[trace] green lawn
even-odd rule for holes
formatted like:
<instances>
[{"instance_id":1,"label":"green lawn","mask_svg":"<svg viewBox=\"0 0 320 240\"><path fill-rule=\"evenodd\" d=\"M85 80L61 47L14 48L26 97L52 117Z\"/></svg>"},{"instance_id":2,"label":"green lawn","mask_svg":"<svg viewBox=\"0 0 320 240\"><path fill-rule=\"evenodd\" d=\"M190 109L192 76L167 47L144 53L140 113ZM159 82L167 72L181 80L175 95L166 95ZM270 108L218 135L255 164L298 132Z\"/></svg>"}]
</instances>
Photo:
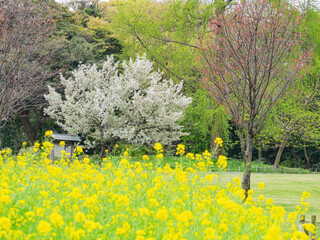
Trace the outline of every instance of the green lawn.
<instances>
[{"instance_id":1,"label":"green lawn","mask_svg":"<svg viewBox=\"0 0 320 240\"><path fill-rule=\"evenodd\" d=\"M316 215L318 224L317 229L317 237L320 237L320 174L286 174L266 173L268 174L260 173L252 173L251 178L251 187L254 192L254 196L255 200L261 193L267 198L274 198L274 205L282 206L288 211L293 211L300 202L300 198L303 191L307 191L311 193L311 197L308 199L310 203L310 208L306 215L306 220L310 222L310 215ZM224 186L229 182L233 180L233 178L237 176L242 180L242 173L216 173L219 177L216 183L222 186ZM263 190L259 190L257 186L259 182L265 182L265 187Z\"/></svg>"}]
</instances>

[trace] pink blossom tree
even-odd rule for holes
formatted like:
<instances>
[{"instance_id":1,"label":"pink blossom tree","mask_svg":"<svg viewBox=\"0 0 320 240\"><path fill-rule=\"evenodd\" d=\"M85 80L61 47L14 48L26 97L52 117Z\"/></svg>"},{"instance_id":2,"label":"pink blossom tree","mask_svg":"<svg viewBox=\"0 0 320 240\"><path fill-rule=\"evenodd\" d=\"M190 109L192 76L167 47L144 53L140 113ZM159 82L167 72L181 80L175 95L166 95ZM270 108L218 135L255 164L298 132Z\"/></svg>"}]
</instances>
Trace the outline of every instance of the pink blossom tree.
<instances>
[{"instance_id":1,"label":"pink blossom tree","mask_svg":"<svg viewBox=\"0 0 320 240\"><path fill-rule=\"evenodd\" d=\"M243 0L238 4L231 7L210 22L210 32L200 41L202 67L203 75L202 86L207 89L215 100L224 106L232 116L234 121L237 126L245 168L242 183L243 189L247 192L250 188L250 169L252 160L253 142L254 136L259 132L268 112L286 90L303 76L311 52L302 46L303 33L300 29L304 21L302 14L285 0L274 1L266 0Z\"/></svg>"}]
</instances>

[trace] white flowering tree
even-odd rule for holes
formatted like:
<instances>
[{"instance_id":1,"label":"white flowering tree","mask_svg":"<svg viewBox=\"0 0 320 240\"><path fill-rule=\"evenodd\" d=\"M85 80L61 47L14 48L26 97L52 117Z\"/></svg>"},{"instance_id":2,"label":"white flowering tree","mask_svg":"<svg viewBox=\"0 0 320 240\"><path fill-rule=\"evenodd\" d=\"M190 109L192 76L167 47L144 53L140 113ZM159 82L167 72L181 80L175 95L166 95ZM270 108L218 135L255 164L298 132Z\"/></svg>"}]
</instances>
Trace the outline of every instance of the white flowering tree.
<instances>
[{"instance_id":1,"label":"white flowering tree","mask_svg":"<svg viewBox=\"0 0 320 240\"><path fill-rule=\"evenodd\" d=\"M137 57L136 61L123 62L122 66L123 74L117 71L119 63L114 61L113 56L109 56L100 70L96 65L87 66L81 65L77 70L73 71L73 77L66 79L61 75L61 83L64 87L64 96L55 91L56 90L49 86L49 94L44 97L49 101L49 106L45 111L52 118L56 120L58 125L68 132L73 134L77 134L81 133L85 135L90 136L100 141L102 146L101 153L101 158L105 151L106 142L115 139L120 139L129 141L135 144L139 144L159 142L166 143L176 140L185 133L182 132L182 126L177 123L182 119L184 110L191 103L191 99L181 94L183 83L175 84L170 80L166 80L162 78L162 73L158 71L153 71L153 65L145 56L141 57Z\"/></svg>"}]
</instances>

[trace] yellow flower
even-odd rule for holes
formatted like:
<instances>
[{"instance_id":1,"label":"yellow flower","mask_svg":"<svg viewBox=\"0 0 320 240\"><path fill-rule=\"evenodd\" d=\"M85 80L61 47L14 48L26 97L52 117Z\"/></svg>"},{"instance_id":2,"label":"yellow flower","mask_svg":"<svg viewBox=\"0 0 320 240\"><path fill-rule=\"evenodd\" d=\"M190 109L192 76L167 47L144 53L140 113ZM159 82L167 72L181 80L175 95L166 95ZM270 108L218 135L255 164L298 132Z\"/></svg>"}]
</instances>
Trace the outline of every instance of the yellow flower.
<instances>
[{"instance_id":1,"label":"yellow flower","mask_svg":"<svg viewBox=\"0 0 320 240\"><path fill-rule=\"evenodd\" d=\"M187 153L186 156L186 158L191 158L189 159L194 160L195 158L194 159L194 154L192 153Z\"/></svg>"},{"instance_id":2,"label":"yellow flower","mask_svg":"<svg viewBox=\"0 0 320 240\"><path fill-rule=\"evenodd\" d=\"M162 151L163 153L163 149L161 144L160 143L156 143L154 147L154 148L156 151L161 153Z\"/></svg>"},{"instance_id":3,"label":"yellow flower","mask_svg":"<svg viewBox=\"0 0 320 240\"><path fill-rule=\"evenodd\" d=\"M202 161L202 155L198 154L196 154L195 157L197 161Z\"/></svg>"},{"instance_id":4,"label":"yellow flower","mask_svg":"<svg viewBox=\"0 0 320 240\"><path fill-rule=\"evenodd\" d=\"M212 240L216 239L216 231L215 229L211 227L208 227L204 230L205 238L203 239L208 240Z\"/></svg>"},{"instance_id":5,"label":"yellow flower","mask_svg":"<svg viewBox=\"0 0 320 240\"><path fill-rule=\"evenodd\" d=\"M226 157L221 155L218 157L217 163L218 167L222 169L224 169L228 166L227 165Z\"/></svg>"},{"instance_id":6,"label":"yellow flower","mask_svg":"<svg viewBox=\"0 0 320 240\"><path fill-rule=\"evenodd\" d=\"M27 211L29 212L26 212L25 216L27 217L28 221L30 221L34 220L35 214L35 212L31 211Z\"/></svg>"},{"instance_id":7,"label":"yellow flower","mask_svg":"<svg viewBox=\"0 0 320 240\"><path fill-rule=\"evenodd\" d=\"M259 195L258 200L260 202L264 202L265 198L263 195Z\"/></svg>"},{"instance_id":8,"label":"yellow flower","mask_svg":"<svg viewBox=\"0 0 320 240\"><path fill-rule=\"evenodd\" d=\"M185 145L181 144L178 144L177 146L177 150L176 155L183 155L185 152Z\"/></svg>"},{"instance_id":9,"label":"yellow flower","mask_svg":"<svg viewBox=\"0 0 320 240\"><path fill-rule=\"evenodd\" d=\"M59 214L55 211L54 212L50 214L50 221L54 226L61 227L63 224L64 226L63 216Z\"/></svg>"},{"instance_id":10,"label":"yellow flower","mask_svg":"<svg viewBox=\"0 0 320 240\"><path fill-rule=\"evenodd\" d=\"M146 235L145 231L143 230L137 230L136 233L138 235Z\"/></svg>"},{"instance_id":11,"label":"yellow flower","mask_svg":"<svg viewBox=\"0 0 320 240\"><path fill-rule=\"evenodd\" d=\"M86 157L86 158L83 159L83 163L88 164L90 163L90 159Z\"/></svg>"},{"instance_id":12,"label":"yellow flower","mask_svg":"<svg viewBox=\"0 0 320 240\"><path fill-rule=\"evenodd\" d=\"M163 154L161 153L160 153L156 155L156 158L163 158Z\"/></svg>"},{"instance_id":13,"label":"yellow flower","mask_svg":"<svg viewBox=\"0 0 320 240\"><path fill-rule=\"evenodd\" d=\"M261 182L258 184L258 188L262 190L264 189L265 185L263 182Z\"/></svg>"},{"instance_id":14,"label":"yellow flower","mask_svg":"<svg viewBox=\"0 0 320 240\"><path fill-rule=\"evenodd\" d=\"M314 224L310 223L307 223L303 224L303 226L306 231L310 231L311 233L315 233L316 228Z\"/></svg>"},{"instance_id":15,"label":"yellow flower","mask_svg":"<svg viewBox=\"0 0 320 240\"><path fill-rule=\"evenodd\" d=\"M121 228L117 228L116 230L116 234L119 235L126 235L131 229L131 227L129 223L125 221L125 222L122 223L122 227Z\"/></svg>"},{"instance_id":16,"label":"yellow flower","mask_svg":"<svg viewBox=\"0 0 320 240\"><path fill-rule=\"evenodd\" d=\"M263 239L266 240L281 240L281 228L279 226L273 225L268 229L268 230L266 235L265 235Z\"/></svg>"},{"instance_id":17,"label":"yellow flower","mask_svg":"<svg viewBox=\"0 0 320 240\"><path fill-rule=\"evenodd\" d=\"M10 229L12 225L10 219L6 217L0 217L0 230L5 230L3 231L9 232Z\"/></svg>"},{"instance_id":18,"label":"yellow flower","mask_svg":"<svg viewBox=\"0 0 320 240\"><path fill-rule=\"evenodd\" d=\"M74 153L79 155L84 152L83 151L83 150L81 146L77 146L74 151Z\"/></svg>"},{"instance_id":19,"label":"yellow flower","mask_svg":"<svg viewBox=\"0 0 320 240\"><path fill-rule=\"evenodd\" d=\"M221 138L217 137L214 141L214 143L215 143L221 147L222 147L223 140Z\"/></svg>"},{"instance_id":20,"label":"yellow flower","mask_svg":"<svg viewBox=\"0 0 320 240\"><path fill-rule=\"evenodd\" d=\"M95 222L91 220L89 220L85 222L84 228L86 228L88 232L92 232L91 231L101 227L100 223Z\"/></svg>"},{"instance_id":21,"label":"yellow flower","mask_svg":"<svg viewBox=\"0 0 320 240\"><path fill-rule=\"evenodd\" d=\"M69 238L67 239L78 240L82 239L84 238L86 233L85 232L83 229L79 229L77 230L74 228L70 227L66 227L65 230L65 232L69 234Z\"/></svg>"},{"instance_id":22,"label":"yellow flower","mask_svg":"<svg viewBox=\"0 0 320 240\"><path fill-rule=\"evenodd\" d=\"M223 233L228 231L229 230L228 225L227 225L223 223L222 223L220 224L219 224L218 228L219 232L222 232Z\"/></svg>"},{"instance_id":23,"label":"yellow flower","mask_svg":"<svg viewBox=\"0 0 320 240\"><path fill-rule=\"evenodd\" d=\"M24 147L28 144L25 142L23 142L22 145Z\"/></svg>"},{"instance_id":24,"label":"yellow flower","mask_svg":"<svg viewBox=\"0 0 320 240\"><path fill-rule=\"evenodd\" d=\"M49 130L45 132L45 136L51 136L53 133L53 131L51 130Z\"/></svg>"},{"instance_id":25,"label":"yellow flower","mask_svg":"<svg viewBox=\"0 0 320 240\"><path fill-rule=\"evenodd\" d=\"M236 185L240 186L240 182L241 184L240 179L239 177L235 177L233 180L233 181Z\"/></svg>"},{"instance_id":26,"label":"yellow flower","mask_svg":"<svg viewBox=\"0 0 320 240\"><path fill-rule=\"evenodd\" d=\"M292 234L292 238L291 236L290 240L308 240L310 239L309 236L307 236L305 232L300 232L296 231Z\"/></svg>"},{"instance_id":27,"label":"yellow flower","mask_svg":"<svg viewBox=\"0 0 320 240\"><path fill-rule=\"evenodd\" d=\"M65 146L65 142L64 141L60 141L59 145L61 146Z\"/></svg>"},{"instance_id":28,"label":"yellow flower","mask_svg":"<svg viewBox=\"0 0 320 240\"><path fill-rule=\"evenodd\" d=\"M10 196L8 195L0 195L0 203L4 203L9 204L12 202Z\"/></svg>"},{"instance_id":29,"label":"yellow flower","mask_svg":"<svg viewBox=\"0 0 320 240\"><path fill-rule=\"evenodd\" d=\"M144 161L148 161L149 159L150 158L146 155L144 155L142 156L143 160Z\"/></svg>"},{"instance_id":30,"label":"yellow flower","mask_svg":"<svg viewBox=\"0 0 320 240\"><path fill-rule=\"evenodd\" d=\"M205 180L212 182L214 177L215 178L219 177L215 174L209 174L211 175L206 175Z\"/></svg>"},{"instance_id":31,"label":"yellow flower","mask_svg":"<svg viewBox=\"0 0 320 240\"><path fill-rule=\"evenodd\" d=\"M167 211L166 207L163 207L157 211L155 218L162 221L166 221L169 215L168 214L168 209Z\"/></svg>"},{"instance_id":32,"label":"yellow flower","mask_svg":"<svg viewBox=\"0 0 320 240\"><path fill-rule=\"evenodd\" d=\"M44 148L52 148L53 146L54 145L49 142L47 140L46 142L42 142L44 143L42 144Z\"/></svg>"},{"instance_id":33,"label":"yellow flower","mask_svg":"<svg viewBox=\"0 0 320 240\"><path fill-rule=\"evenodd\" d=\"M86 217L84 213L80 212L77 212L75 215L75 221L80 222L85 222L86 221Z\"/></svg>"},{"instance_id":34,"label":"yellow flower","mask_svg":"<svg viewBox=\"0 0 320 240\"><path fill-rule=\"evenodd\" d=\"M305 191L302 193L302 197L303 197L307 199L310 197L310 192Z\"/></svg>"},{"instance_id":35,"label":"yellow flower","mask_svg":"<svg viewBox=\"0 0 320 240\"><path fill-rule=\"evenodd\" d=\"M272 205L273 203L273 199L272 198L268 198L266 201L267 206L268 205Z\"/></svg>"},{"instance_id":36,"label":"yellow flower","mask_svg":"<svg viewBox=\"0 0 320 240\"><path fill-rule=\"evenodd\" d=\"M207 150L201 154L204 156L209 157L211 156L211 153Z\"/></svg>"},{"instance_id":37,"label":"yellow flower","mask_svg":"<svg viewBox=\"0 0 320 240\"><path fill-rule=\"evenodd\" d=\"M298 206L297 211L287 214L284 209L273 205L271 200L258 195L253 200L252 190L248 191L248 199L243 203L245 192L240 186L240 179L237 177L225 187L215 184L215 173L198 173L210 169L211 156L207 151L202 154L186 154L191 166L185 167L177 162L174 166L167 164L160 166L154 164L149 161L145 162L149 157L145 154L138 160L131 158L127 150L123 158L106 157L102 165L91 164L90 158L84 154L80 159L71 159L66 156L66 151L53 165L48 157L48 149L52 147L51 143L44 142L46 149L38 154L32 151L10 156L1 150L0 165L0 173L2 181L0 181L0 239L69 239L73 240L88 239L103 240L113 238L117 239L156 240L161 235L161 240L182 239L237 239L241 240L262 239L307 239L306 234L295 232L297 228L296 223L300 214L304 214L309 206L305 199L311 197L309 192L302 193L302 202ZM216 163L221 167L226 167L227 158L221 155ZM158 145L155 156L163 157L162 146ZM310 231L314 230L313 225L307 224L303 226ZM40 149L38 142L33 148ZM76 153L81 152L82 148L77 148ZM256 187L264 184L258 181ZM158 164L163 159L157 159Z\"/></svg>"},{"instance_id":38,"label":"yellow flower","mask_svg":"<svg viewBox=\"0 0 320 240\"><path fill-rule=\"evenodd\" d=\"M37 229L40 235L46 236L46 235L50 233L52 229L50 223L49 223L46 221L42 221L44 220L40 221L37 227Z\"/></svg>"},{"instance_id":39,"label":"yellow flower","mask_svg":"<svg viewBox=\"0 0 320 240\"><path fill-rule=\"evenodd\" d=\"M9 148L7 148L6 153L8 155L12 153L12 150Z\"/></svg>"}]
</instances>

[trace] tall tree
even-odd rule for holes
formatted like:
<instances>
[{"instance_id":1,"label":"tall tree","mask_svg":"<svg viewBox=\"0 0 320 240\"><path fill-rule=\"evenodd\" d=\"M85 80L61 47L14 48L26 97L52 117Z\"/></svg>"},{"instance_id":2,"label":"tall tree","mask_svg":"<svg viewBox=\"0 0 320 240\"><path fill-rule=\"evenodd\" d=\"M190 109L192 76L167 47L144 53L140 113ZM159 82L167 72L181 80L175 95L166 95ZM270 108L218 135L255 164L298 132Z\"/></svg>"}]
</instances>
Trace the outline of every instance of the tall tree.
<instances>
[{"instance_id":1,"label":"tall tree","mask_svg":"<svg viewBox=\"0 0 320 240\"><path fill-rule=\"evenodd\" d=\"M136 61L124 62L122 65L123 73L118 75L118 62L115 63L112 55L103 65L102 69L98 69L96 65L89 66L81 65L78 70L73 71L74 78L65 79L61 76L61 81L65 88L65 100L63 100L61 94L57 93L53 88L49 87L49 94L45 96L50 105L46 111L57 123L67 131L74 134L82 133L91 136L100 141L102 146L101 151L101 157L103 157L105 146L107 141L117 139L127 140L137 144L141 144L160 141L169 144L174 140L178 140L182 133L182 126L177 123L182 119L185 108L191 103L191 98L186 97L181 93L182 89L182 82L179 84L174 84L170 79L169 81L162 78L162 74L158 71L153 71L153 64L144 57L138 57Z\"/></svg>"},{"instance_id":2,"label":"tall tree","mask_svg":"<svg viewBox=\"0 0 320 240\"><path fill-rule=\"evenodd\" d=\"M308 132L309 135L315 136L318 131L317 123L320 117L318 113L319 107L319 103L314 99L319 97L318 89L317 85L314 86L309 83L304 89L297 89L292 92L286 96L276 108L276 111L274 112L276 120L281 127L280 133L282 131L281 141L277 155L274 164L275 168L279 166L281 156L289 138L290 134L296 134L300 132Z\"/></svg>"},{"instance_id":3,"label":"tall tree","mask_svg":"<svg viewBox=\"0 0 320 240\"><path fill-rule=\"evenodd\" d=\"M0 1L0 128L4 126L7 121L18 112L36 104L36 99L31 99L35 92L40 89L45 79L51 76L50 71L44 70L49 58L55 50L55 46L54 41L49 42L48 40L54 29L55 25L52 20L52 14L47 10L45 2L38 2L31 0L8 0L6 1Z\"/></svg>"},{"instance_id":4,"label":"tall tree","mask_svg":"<svg viewBox=\"0 0 320 240\"><path fill-rule=\"evenodd\" d=\"M59 72L69 77L73 69L77 68L80 62L84 64L90 64L104 60L107 55L120 53L122 47L112 35L108 28L108 22L99 17L94 17L100 13L100 11L96 11L89 1L85 8L76 10L72 12L66 7L52 0L44 0L47 8L54 12L53 19L56 26L52 36L59 40L59 49L55 52L47 66L53 72ZM33 104L35 107L26 109L18 114L20 122L21 122L27 138L32 145L41 135L40 130L47 125L48 117L44 115L43 110L47 103L43 96L48 91L46 85L34 94L39 101ZM60 85L57 77L47 79L47 83ZM42 0L34 0L37 1L44 1Z\"/></svg>"},{"instance_id":5,"label":"tall tree","mask_svg":"<svg viewBox=\"0 0 320 240\"><path fill-rule=\"evenodd\" d=\"M202 48L200 52L203 65L203 72L206 76L203 80L203 85L211 93L212 97L226 108L232 116L238 129L245 169L242 182L242 187L247 192L250 188L250 171L252 159L253 143L254 136L258 133L267 114L270 109L287 89L293 83L299 79L311 52L304 53L300 49L302 34L299 30L302 23L302 18L296 9L285 1L253 0L243 0L238 4L226 11L210 24L211 31L201 42Z\"/></svg>"},{"instance_id":6,"label":"tall tree","mask_svg":"<svg viewBox=\"0 0 320 240\"><path fill-rule=\"evenodd\" d=\"M132 0L126 1L116 0L109 3L108 15L115 33L125 47L125 53L129 56L133 56L138 52L146 52L149 57L155 62L157 67L163 69L166 76L171 77L176 81L184 80L186 84L184 88L192 95L201 95L201 89L199 92L199 80L201 77L200 65L196 60L198 46L197 43L205 34L208 29L208 22L218 14L222 14L226 8L231 6L232 0L217 0L213 1L193 0L172 0L168 1L140 0L136 1ZM200 110L197 114L205 116L211 115L211 121L204 118L197 119L204 122L192 126L191 135L185 139L191 145L195 144L192 139L197 140L198 136L192 136L192 135L203 131L203 126L207 129L215 129L212 133L211 139L226 136L225 126L229 124L225 118L220 118L215 114L220 112L202 108L196 101L189 108L190 111L195 113ZM190 116L190 120L186 115L186 123L191 122L194 115ZM219 107L213 103L210 103L212 109ZM215 142L211 141L212 150ZM208 102L213 101L208 97Z\"/></svg>"},{"instance_id":7,"label":"tall tree","mask_svg":"<svg viewBox=\"0 0 320 240\"><path fill-rule=\"evenodd\" d=\"M319 97L319 78L320 74L319 53L319 47L320 43L319 38L319 9L316 8L315 3L311 1L308 1L304 4L299 6L301 11L303 11L306 15L306 21L303 27L306 31L304 39L304 44L309 46L313 49L312 60L310 63L310 72L296 85L292 87L287 92L271 113L273 121L269 127L265 127L260 136L268 136L273 139L273 142L279 142L279 149L274 163L274 167L278 167L280 162L281 157L286 145L292 145L289 140L292 135L299 138L308 142L317 141L319 129L317 124L320 116L318 113ZM306 164L308 167L310 164ZM301 145L306 146L306 144Z\"/></svg>"}]
</instances>

